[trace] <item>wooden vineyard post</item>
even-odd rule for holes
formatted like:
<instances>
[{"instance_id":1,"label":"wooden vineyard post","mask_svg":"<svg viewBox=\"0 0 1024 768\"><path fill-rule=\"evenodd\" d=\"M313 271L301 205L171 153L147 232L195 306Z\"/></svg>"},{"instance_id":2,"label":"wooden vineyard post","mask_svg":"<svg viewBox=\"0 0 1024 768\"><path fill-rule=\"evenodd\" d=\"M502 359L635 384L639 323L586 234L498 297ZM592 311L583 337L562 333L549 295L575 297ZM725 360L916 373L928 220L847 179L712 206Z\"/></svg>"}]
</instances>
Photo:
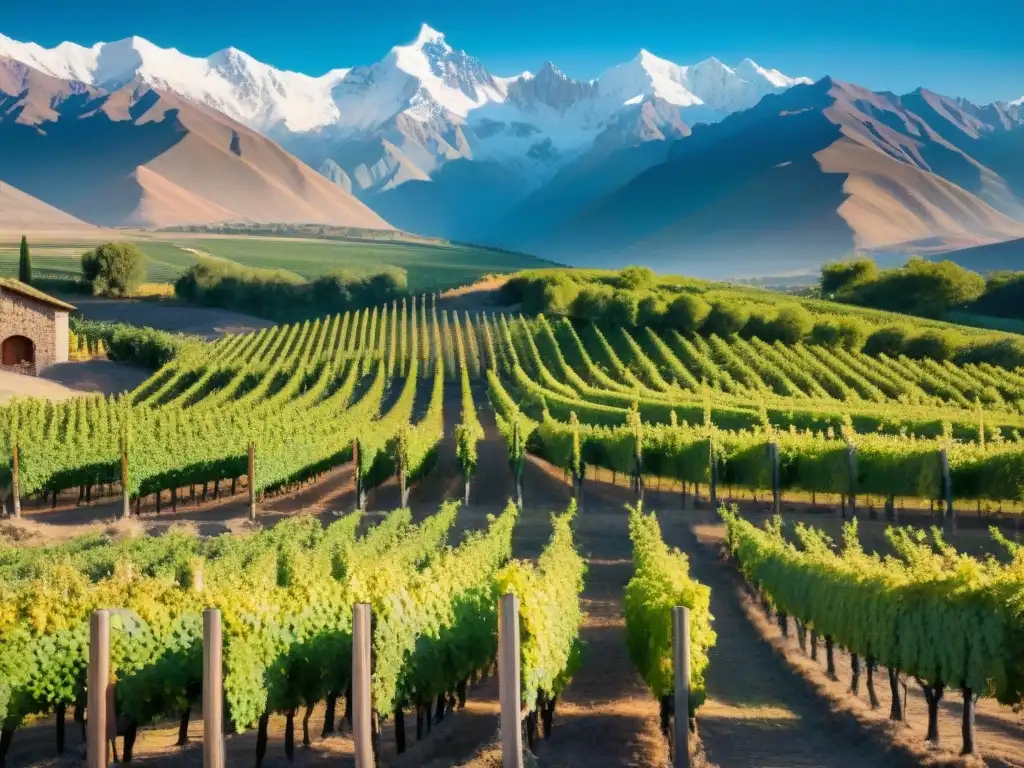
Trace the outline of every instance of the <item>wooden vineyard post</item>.
<instances>
[{"instance_id":1,"label":"wooden vineyard post","mask_svg":"<svg viewBox=\"0 0 1024 768\"><path fill-rule=\"evenodd\" d=\"M371 606L367 603L357 603L353 608L352 692L353 696L352 708L353 716L352 724L355 747L355 756L356 768L373 768L374 760L372 726L371 681Z\"/></svg>"},{"instance_id":2,"label":"wooden vineyard post","mask_svg":"<svg viewBox=\"0 0 1024 768\"><path fill-rule=\"evenodd\" d=\"M690 617L688 607L673 607L672 617L674 682L674 743L673 768L690 768L689 698L691 677L690 656Z\"/></svg>"},{"instance_id":3,"label":"wooden vineyard post","mask_svg":"<svg viewBox=\"0 0 1024 768\"><path fill-rule=\"evenodd\" d=\"M204 610L203 619L203 669L202 698L204 729L203 734L203 768L225 768L225 750L223 720L223 677L221 615L218 609L209 608Z\"/></svg>"},{"instance_id":4,"label":"wooden vineyard post","mask_svg":"<svg viewBox=\"0 0 1024 768\"><path fill-rule=\"evenodd\" d=\"M771 478L773 499L772 504L773 514L781 514L781 495L780 462L779 443L774 440L768 443L771 471Z\"/></svg>"},{"instance_id":5,"label":"wooden vineyard post","mask_svg":"<svg viewBox=\"0 0 1024 768\"><path fill-rule=\"evenodd\" d=\"M499 606L499 675L500 727L502 743L502 768L523 768L523 750L521 721L520 660L520 643L519 608L517 596L510 593L501 596Z\"/></svg>"},{"instance_id":6,"label":"wooden vineyard post","mask_svg":"<svg viewBox=\"0 0 1024 768\"><path fill-rule=\"evenodd\" d=\"M360 511L364 511L365 503L362 485L362 479L359 467L359 444L357 439L352 440L352 451L355 480L356 502L356 509Z\"/></svg>"},{"instance_id":7,"label":"wooden vineyard post","mask_svg":"<svg viewBox=\"0 0 1024 768\"><path fill-rule=\"evenodd\" d=\"M107 690L110 682L110 618L109 611L102 609L93 612L90 618L90 637L87 691L87 768L107 768L109 760L108 721Z\"/></svg>"},{"instance_id":8,"label":"wooden vineyard post","mask_svg":"<svg viewBox=\"0 0 1024 768\"><path fill-rule=\"evenodd\" d=\"M847 449L849 476L849 497L851 517L856 518L857 510L856 498L857 490L857 467L856 450L854 444L848 444Z\"/></svg>"},{"instance_id":9,"label":"wooden vineyard post","mask_svg":"<svg viewBox=\"0 0 1024 768\"><path fill-rule=\"evenodd\" d=\"M248 469L247 467L248 481L249 509L249 517L252 522L256 521L257 514L256 509L257 497L255 483L255 464L256 460L255 451L255 442L249 442L248 447Z\"/></svg>"},{"instance_id":10,"label":"wooden vineyard post","mask_svg":"<svg viewBox=\"0 0 1024 768\"><path fill-rule=\"evenodd\" d=\"M122 499L122 519L126 520L130 518L131 514L131 504L129 488L128 465L128 459L127 450L122 443L121 458L121 477Z\"/></svg>"},{"instance_id":11,"label":"wooden vineyard post","mask_svg":"<svg viewBox=\"0 0 1024 768\"><path fill-rule=\"evenodd\" d=\"M951 475L948 452L948 448L943 447L940 452L940 457L943 487L943 497L945 506L944 513L944 521L948 530L955 531L957 526L953 499Z\"/></svg>"},{"instance_id":12,"label":"wooden vineyard post","mask_svg":"<svg viewBox=\"0 0 1024 768\"><path fill-rule=\"evenodd\" d=\"M20 519L21 515L20 482L19 455L19 448L16 442L12 448L12 485L11 489L12 497L13 515L15 519Z\"/></svg>"},{"instance_id":13,"label":"wooden vineyard post","mask_svg":"<svg viewBox=\"0 0 1024 768\"><path fill-rule=\"evenodd\" d=\"M715 455L713 438L709 438L709 497L711 509L714 510L718 507L717 489L718 471Z\"/></svg>"}]
</instances>

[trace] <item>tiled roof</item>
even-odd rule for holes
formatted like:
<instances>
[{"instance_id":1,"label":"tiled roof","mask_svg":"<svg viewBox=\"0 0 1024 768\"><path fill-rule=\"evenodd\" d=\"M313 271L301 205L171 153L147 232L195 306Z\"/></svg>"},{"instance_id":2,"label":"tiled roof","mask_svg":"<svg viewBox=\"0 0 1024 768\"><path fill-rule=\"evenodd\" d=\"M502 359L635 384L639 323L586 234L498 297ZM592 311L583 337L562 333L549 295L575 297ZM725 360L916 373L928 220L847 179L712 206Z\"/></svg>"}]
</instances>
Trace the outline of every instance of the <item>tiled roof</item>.
<instances>
[{"instance_id":1,"label":"tiled roof","mask_svg":"<svg viewBox=\"0 0 1024 768\"><path fill-rule=\"evenodd\" d=\"M40 302L45 303L65 311L74 311L76 307L46 294L28 285L17 280L0 277L0 289L10 291Z\"/></svg>"}]
</instances>

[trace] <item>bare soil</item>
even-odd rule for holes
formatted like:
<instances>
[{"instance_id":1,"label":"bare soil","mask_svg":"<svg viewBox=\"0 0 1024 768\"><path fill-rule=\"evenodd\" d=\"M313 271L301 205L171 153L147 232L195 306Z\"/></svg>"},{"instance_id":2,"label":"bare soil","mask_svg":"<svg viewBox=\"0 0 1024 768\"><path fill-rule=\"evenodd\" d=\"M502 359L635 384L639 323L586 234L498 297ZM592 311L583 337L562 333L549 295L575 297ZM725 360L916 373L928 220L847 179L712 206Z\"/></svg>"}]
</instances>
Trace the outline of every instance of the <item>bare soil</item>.
<instances>
[{"instance_id":1,"label":"bare soil","mask_svg":"<svg viewBox=\"0 0 1024 768\"><path fill-rule=\"evenodd\" d=\"M77 314L85 319L124 323L155 328L161 330L199 335L207 339L215 339L229 333L234 334L247 333L275 325L270 321L225 309L197 306L168 299L154 300L132 299L110 299L99 297L67 297L78 309Z\"/></svg>"},{"instance_id":2,"label":"bare soil","mask_svg":"<svg viewBox=\"0 0 1024 768\"><path fill-rule=\"evenodd\" d=\"M88 361L60 363L45 369L39 377L27 376L0 370L0 403L15 397L40 397L50 400L62 400L88 393L116 394L134 389L151 375L149 371L130 365L98 359Z\"/></svg>"}]
</instances>

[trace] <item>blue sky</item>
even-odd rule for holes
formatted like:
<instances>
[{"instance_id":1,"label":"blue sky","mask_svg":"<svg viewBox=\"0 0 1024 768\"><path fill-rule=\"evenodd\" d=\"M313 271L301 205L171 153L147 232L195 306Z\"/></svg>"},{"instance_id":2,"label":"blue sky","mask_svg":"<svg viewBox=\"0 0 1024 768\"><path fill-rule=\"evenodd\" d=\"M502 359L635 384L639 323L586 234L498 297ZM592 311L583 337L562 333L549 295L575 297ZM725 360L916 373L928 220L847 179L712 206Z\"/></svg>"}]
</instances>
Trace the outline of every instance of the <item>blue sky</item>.
<instances>
[{"instance_id":1,"label":"blue sky","mask_svg":"<svg viewBox=\"0 0 1024 768\"><path fill-rule=\"evenodd\" d=\"M0 15L0 34L50 46L67 39L86 44L137 35L193 55L206 55L231 44L274 66L317 74L336 67L373 63L393 45L411 41L424 21L445 33L450 43L478 57L496 74L513 74L551 60L572 77L589 78L645 49L680 63L691 63L713 55L732 65L747 56L792 75L833 76L875 89L905 92L919 86L981 102L1024 96L1024 0L848 0L844 2L809 2L805 0L738 0L685 2L673 0L520 3L389 0L380 3L348 0L239 3L235 0L178 0L168 3L145 3L138 0L52 1L41 14L36 3L13 0Z\"/></svg>"}]
</instances>

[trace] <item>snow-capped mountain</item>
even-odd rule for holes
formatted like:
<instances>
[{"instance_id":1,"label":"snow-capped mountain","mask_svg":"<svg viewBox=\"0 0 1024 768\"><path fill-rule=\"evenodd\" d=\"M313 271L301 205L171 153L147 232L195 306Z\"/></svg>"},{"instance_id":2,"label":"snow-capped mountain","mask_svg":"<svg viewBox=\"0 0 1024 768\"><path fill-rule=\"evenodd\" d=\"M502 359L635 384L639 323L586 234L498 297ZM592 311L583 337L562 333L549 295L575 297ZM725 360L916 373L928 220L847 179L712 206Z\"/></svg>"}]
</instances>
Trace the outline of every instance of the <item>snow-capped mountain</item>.
<instances>
[{"instance_id":1,"label":"snow-capped mountain","mask_svg":"<svg viewBox=\"0 0 1024 768\"><path fill-rule=\"evenodd\" d=\"M685 136L695 122L714 122L757 103L761 97L809 81L761 67L747 58L733 69L714 58L684 67L645 51L589 82L573 79L548 62L536 72L504 77L491 73L480 60L449 45L443 34L425 24L411 43L394 47L377 63L336 69L318 77L275 69L232 47L201 58L157 46L139 37L85 47L67 42L50 49L0 36L0 56L15 59L53 76L111 90L135 81L177 94L213 108L274 139L343 188L350 186L373 206L375 196L391 194L407 183L439 182L462 185L472 195L474 184L507 183L510 190L535 189L575 160L650 141ZM494 214L469 207L465 215L474 219ZM441 174L442 168L459 161L463 162L458 173ZM389 210L399 226L403 225L400 211Z\"/></svg>"},{"instance_id":2,"label":"snow-capped mountain","mask_svg":"<svg viewBox=\"0 0 1024 768\"><path fill-rule=\"evenodd\" d=\"M0 34L0 57L9 57L55 77L78 81L108 90L115 90L137 79L151 86L171 91L218 110L258 131L265 132L278 127L291 131L304 131L328 124L339 117L338 107L331 98L331 88L346 76L348 69L332 70L319 78L275 69L234 48L227 48L204 58L191 57L174 49L163 49L138 36L110 43L98 43L89 48L66 42L48 50L33 43L19 43Z\"/></svg>"}]
</instances>

